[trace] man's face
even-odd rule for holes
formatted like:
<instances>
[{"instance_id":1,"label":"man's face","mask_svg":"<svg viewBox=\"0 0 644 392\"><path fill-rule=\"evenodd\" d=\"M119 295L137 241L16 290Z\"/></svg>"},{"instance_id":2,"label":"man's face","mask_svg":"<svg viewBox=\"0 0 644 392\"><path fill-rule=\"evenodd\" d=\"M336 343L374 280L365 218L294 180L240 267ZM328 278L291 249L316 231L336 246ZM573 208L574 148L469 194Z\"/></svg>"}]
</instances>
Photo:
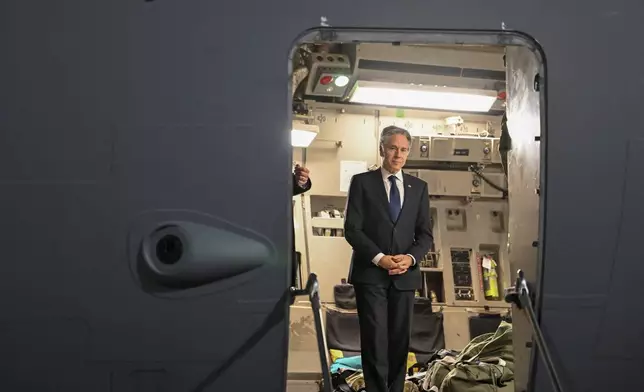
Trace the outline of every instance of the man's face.
<instances>
[{"instance_id":1,"label":"man's face","mask_svg":"<svg viewBox=\"0 0 644 392\"><path fill-rule=\"evenodd\" d=\"M383 145L381 149L381 155L383 158L383 167L388 171L394 173L400 171L405 164L409 151L409 143L407 139L404 135L396 134L388 138L388 139Z\"/></svg>"}]
</instances>

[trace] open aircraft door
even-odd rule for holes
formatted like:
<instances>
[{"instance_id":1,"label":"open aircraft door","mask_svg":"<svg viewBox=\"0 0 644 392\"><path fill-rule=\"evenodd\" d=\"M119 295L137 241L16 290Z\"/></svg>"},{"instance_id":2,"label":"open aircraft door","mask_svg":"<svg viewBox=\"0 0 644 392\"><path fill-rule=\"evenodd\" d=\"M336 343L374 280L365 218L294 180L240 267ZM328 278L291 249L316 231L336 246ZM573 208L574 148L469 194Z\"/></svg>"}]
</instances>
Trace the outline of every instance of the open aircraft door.
<instances>
[{"instance_id":1,"label":"open aircraft door","mask_svg":"<svg viewBox=\"0 0 644 392\"><path fill-rule=\"evenodd\" d=\"M465 0L455 2L327 1L308 4L251 0L221 1L178 1L4 0L0 6L2 60L0 64L0 201L2 281L0 285L0 391L71 391L150 392L251 390L281 392L286 384L291 216L291 159L287 57L297 35L322 23L337 26L380 26L375 30L352 29L353 40L376 42L375 35L395 28L391 42L440 40L454 33L453 43L494 32L537 39L548 55L548 74L543 76L548 87L547 152L541 164L548 168L548 189L542 187L542 238L533 238L546 264L542 282L525 270L541 299L536 308L563 377L577 390L638 390L643 359L640 333L644 324L636 288L644 271L640 261L643 182L640 175L642 143L637 119L641 114L642 91L638 77L644 64L639 32L644 11L638 1L488 2ZM540 392L550 388L544 372L538 371L533 387ZM328 27L319 34L321 38L335 37Z\"/></svg>"}]
</instances>

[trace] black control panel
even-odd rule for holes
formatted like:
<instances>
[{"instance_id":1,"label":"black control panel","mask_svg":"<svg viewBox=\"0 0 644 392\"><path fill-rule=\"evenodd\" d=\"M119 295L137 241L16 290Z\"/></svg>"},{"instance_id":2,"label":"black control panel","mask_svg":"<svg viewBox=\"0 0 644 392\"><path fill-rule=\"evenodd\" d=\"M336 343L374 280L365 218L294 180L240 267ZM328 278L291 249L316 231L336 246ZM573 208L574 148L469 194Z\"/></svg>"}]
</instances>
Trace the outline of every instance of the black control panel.
<instances>
[{"instance_id":1,"label":"black control panel","mask_svg":"<svg viewBox=\"0 0 644 392\"><path fill-rule=\"evenodd\" d=\"M451 261L453 273L455 296L456 300L474 300L473 280L471 270L471 263L470 263L472 251L471 249L463 248L453 248L450 250L451 254Z\"/></svg>"}]
</instances>

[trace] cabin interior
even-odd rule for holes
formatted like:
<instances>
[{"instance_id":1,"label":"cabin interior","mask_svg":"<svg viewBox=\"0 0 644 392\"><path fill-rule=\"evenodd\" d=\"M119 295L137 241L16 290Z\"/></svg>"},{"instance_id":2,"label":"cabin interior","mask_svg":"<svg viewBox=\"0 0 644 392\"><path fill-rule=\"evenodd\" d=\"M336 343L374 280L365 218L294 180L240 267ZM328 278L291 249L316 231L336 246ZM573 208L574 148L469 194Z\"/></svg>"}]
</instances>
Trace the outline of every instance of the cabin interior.
<instances>
[{"instance_id":1,"label":"cabin interior","mask_svg":"<svg viewBox=\"0 0 644 392\"><path fill-rule=\"evenodd\" d=\"M414 139L404 171L426 181L429 187L434 247L420 263L424 287L416 293L419 302L431 303L421 316L415 314L412 343L426 351L462 350L475 336L495 332L502 320L518 323L510 305L504 299L504 291L514 283L517 265L525 269L527 244L512 245L512 250L525 248L520 260L513 260L509 253L513 224L518 232L527 225L536 234L538 223L538 175L511 182L525 173L525 167L539 167L538 152L530 154L507 153L510 139L521 139L521 108L505 128L504 115L512 98L520 99L519 83L509 84L508 61L521 50L501 45L413 45L382 43L302 43L293 53L292 93L293 97L292 131L293 163L308 167L313 185L310 191L293 197L295 247L300 257L297 284L304 284L310 272L318 275L331 362L341 356L360 355L356 310L336 302L338 294L346 287L352 249L343 236L343 216L350 178L354 174L379 168L381 161L378 150L380 130L393 124L407 129ZM319 391L320 365L312 312L307 298L301 297L291 306L288 368L289 392ZM515 375L518 383L526 383L529 352L515 352L517 360ZM515 388L513 379L499 390L509 391Z\"/></svg>"}]
</instances>

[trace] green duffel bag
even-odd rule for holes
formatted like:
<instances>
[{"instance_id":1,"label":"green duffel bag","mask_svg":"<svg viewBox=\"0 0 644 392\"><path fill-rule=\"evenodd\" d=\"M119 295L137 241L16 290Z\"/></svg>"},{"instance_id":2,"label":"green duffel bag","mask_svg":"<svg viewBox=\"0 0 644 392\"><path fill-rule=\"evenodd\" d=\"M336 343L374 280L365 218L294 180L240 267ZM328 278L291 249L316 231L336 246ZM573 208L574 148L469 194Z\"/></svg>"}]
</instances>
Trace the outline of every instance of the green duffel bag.
<instances>
[{"instance_id":1,"label":"green duffel bag","mask_svg":"<svg viewBox=\"0 0 644 392\"><path fill-rule=\"evenodd\" d=\"M503 386L505 383L513 380L513 373L507 367L500 365L496 365L483 362L476 364L459 364L444 378L438 391L441 392L497 392L500 386Z\"/></svg>"},{"instance_id":2,"label":"green duffel bag","mask_svg":"<svg viewBox=\"0 0 644 392\"><path fill-rule=\"evenodd\" d=\"M423 390L434 392L496 392L500 386L514 379L514 356L512 342L512 325L503 320L495 333L484 334L473 339L461 352L457 357L440 360L435 362L430 366L423 384Z\"/></svg>"},{"instance_id":3,"label":"green duffel bag","mask_svg":"<svg viewBox=\"0 0 644 392\"><path fill-rule=\"evenodd\" d=\"M423 388L425 391L429 391L432 386L440 386L442 382L446 377L453 369L455 364L453 357L447 357L444 359L435 361L430 365L425 377Z\"/></svg>"}]
</instances>

